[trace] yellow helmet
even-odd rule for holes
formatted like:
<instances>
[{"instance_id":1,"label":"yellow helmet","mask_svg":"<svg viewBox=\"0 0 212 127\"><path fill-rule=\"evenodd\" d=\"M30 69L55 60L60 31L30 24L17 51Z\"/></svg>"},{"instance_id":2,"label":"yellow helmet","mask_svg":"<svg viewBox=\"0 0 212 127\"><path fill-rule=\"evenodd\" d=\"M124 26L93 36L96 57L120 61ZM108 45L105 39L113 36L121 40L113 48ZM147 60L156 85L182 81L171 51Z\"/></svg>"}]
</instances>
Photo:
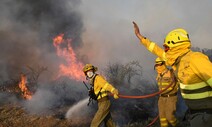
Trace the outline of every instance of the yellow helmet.
<instances>
[{"instance_id":1,"label":"yellow helmet","mask_svg":"<svg viewBox=\"0 0 212 127\"><path fill-rule=\"evenodd\" d=\"M187 44L189 43L190 45L190 41L189 36L186 30L185 30L181 28L177 29L175 29L168 33L164 41L164 45L165 51L167 51L172 48L175 47L179 46L180 45Z\"/></svg>"},{"instance_id":2,"label":"yellow helmet","mask_svg":"<svg viewBox=\"0 0 212 127\"><path fill-rule=\"evenodd\" d=\"M165 63L165 61L159 57L158 56L155 60L155 64L160 64Z\"/></svg>"},{"instance_id":3,"label":"yellow helmet","mask_svg":"<svg viewBox=\"0 0 212 127\"><path fill-rule=\"evenodd\" d=\"M90 70L93 70L95 73L98 69L98 68L93 66L92 64L86 64L83 68L83 72L85 73Z\"/></svg>"}]
</instances>

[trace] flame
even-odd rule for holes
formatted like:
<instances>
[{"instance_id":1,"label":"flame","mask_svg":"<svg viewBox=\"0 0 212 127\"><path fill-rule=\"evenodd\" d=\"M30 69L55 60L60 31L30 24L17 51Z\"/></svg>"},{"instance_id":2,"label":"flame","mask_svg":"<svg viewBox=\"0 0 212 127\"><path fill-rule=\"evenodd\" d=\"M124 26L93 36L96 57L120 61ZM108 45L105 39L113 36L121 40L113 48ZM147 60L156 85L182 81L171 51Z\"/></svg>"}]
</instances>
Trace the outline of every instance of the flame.
<instances>
[{"instance_id":1,"label":"flame","mask_svg":"<svg viewBox=\"0 0 212 127\"><path fill-rule=\"evenodd\" d=\"M27 80L27 79L26 75L22 74L21 75L21 81L19 83L19 87L21 90L23 97L23 98L27 99L31 99L32 97L32 93L28 90L26 86Z\"/></svg>"},{"instance_id":2,"label":"flame","mask_svg":"<svg viewBox=\"0 0 212 127\"><path fill-rule=\"evenodd\" d=\"M80 81L84 79L84 73L82 72L83 64L79 61L77 60L76 55L71 45L72 40L70 39L64 39L64 34L61 34L57 36L53 39L53 44L56 49L57 53L58 56L63 58L65 60L66 64L67 65L61 64L60 64L59 68L60 68L59 72L58 77L62 76L66 76L70 78L75 80ZM64 44L67 45L65 48L62 48L61 45L65 46L64 45Z\"/></svg>"}]
</instances>

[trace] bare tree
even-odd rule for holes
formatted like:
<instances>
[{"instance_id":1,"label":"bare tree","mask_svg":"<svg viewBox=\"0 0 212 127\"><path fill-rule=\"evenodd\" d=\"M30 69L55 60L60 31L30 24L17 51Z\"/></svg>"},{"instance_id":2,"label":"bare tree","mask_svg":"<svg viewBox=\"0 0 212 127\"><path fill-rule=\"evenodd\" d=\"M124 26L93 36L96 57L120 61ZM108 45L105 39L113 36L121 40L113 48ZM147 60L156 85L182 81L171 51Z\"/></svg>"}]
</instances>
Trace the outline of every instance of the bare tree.
<instances>
[{"instance_id":1,"label":"bare tree","mask_svg":"<svg viewBox=\"0 0 212 127\"><path fill-rule=\"evenodd\" d=\"M105 70L105 74L108 78L110 82L117 85L121 85L126 84L124 83L130 84L133 77L136 76L140 76L141 78L142 74L142 68L138 61L134 61L130 62L124 65L120 63L117 63L113 64L109 63L109 64Z\"/></svg>"},{"instance_id":2,"label":"bare tree","mask_svg":"<svg viewBox=\"0 0 212 127\"><path fill-rule=\"evenodd\" d=\"M28 65L26 65L27 71L26 73L28 81L28 87L31 87L29 88L33 90L33 91L37 89L38 85L38 80L41 74L45 71L47 71L47 67L41 66L39 65L32 67Z\"/></svg>"}]
</instances>

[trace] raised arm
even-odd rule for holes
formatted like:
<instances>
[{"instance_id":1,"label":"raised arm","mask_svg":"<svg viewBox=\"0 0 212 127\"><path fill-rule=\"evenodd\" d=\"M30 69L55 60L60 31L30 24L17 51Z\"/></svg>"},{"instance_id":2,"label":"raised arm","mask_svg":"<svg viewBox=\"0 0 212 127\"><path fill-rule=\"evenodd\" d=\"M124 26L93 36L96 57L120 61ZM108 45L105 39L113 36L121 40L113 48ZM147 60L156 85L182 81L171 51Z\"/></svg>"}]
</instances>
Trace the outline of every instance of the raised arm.
<instances>
[{"instance_id":1,"label":"raised arm","mask_svg":"<svg viewBox=\"0 0 212 127\"><path fill-rule=\"evenodd\" d=\"M165 51L155 43L153 42L152 42L141 34L138 26L135 22L133 22L134 26L135 35L137 36L140 41L141 45L142 44L152 53L166 61L167 60L166 57Z\"/></svg>"}]
</instances>

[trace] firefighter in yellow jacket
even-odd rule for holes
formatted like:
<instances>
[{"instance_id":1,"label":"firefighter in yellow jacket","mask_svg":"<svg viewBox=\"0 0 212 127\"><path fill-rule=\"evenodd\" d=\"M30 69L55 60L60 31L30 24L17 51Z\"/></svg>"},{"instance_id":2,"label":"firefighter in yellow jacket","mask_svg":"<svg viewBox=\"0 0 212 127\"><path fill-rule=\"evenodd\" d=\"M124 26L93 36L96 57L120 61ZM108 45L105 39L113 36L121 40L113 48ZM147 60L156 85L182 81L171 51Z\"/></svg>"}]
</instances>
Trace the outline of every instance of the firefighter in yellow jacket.
<instances>
[{"instance_id":1,"label":"firefighter in yellow jacket","mask_svg":"<svg viewBox=\"0 0 212 127\"><path fill-rule=\"evenodd\" d=\"M182 96L185 102L188 107L190 113L189 118L189 122L191 127L212 127L212 64L207 56L199 52L195 52L191 51L191 43L187 31L181 28L170 31L167 35L164 41L164 50L154 43L142 35L140 33L137 25L134 21L134 28L136 36L140 39L141 44L143 44L148 50L166 61L166 64L175 68L176 75L180 83L180 87Z\"/></svg>"},{"instance_id":2,"label":"firefighter in yellow jacket","mask_svg":"<svg viewBox=\"0 0 212 127\"><path fill-rule=\"evenodd\" d=\"M99 127L104 121L105 126L108 127L115 127L115 124L112 119L110 112L110 106L111 104L108 96L108 92L112 93L114 98L116 99L120 98L118 96L118 90L116 89L110 84L100 75L95 73L97 71L97 67L96 67L91 64L86 64L83 69L84 74L85 72L86 78L90 80L90 84L93 86L94 94L96 95L96 99L98 103L98 110L95 115L91 123L91 127Z\"/></svg>"},{"instance_id":3,"label":"firefighter in yellow jacket","mask_svg":"<svg viewBox=\"0 0 212 127\"><path fill-rule=\"evenodd\" d=\"M163 90L172 82L174 83L168 89L161 93L160 97L159 95L158 106L159 111L160 123L161 127L168 127L170 123L173 127L177 126L176 125L177 120L175 116L177 99L178 83L176 79L172 69L170 69L166 66L165 61L158 57L155 61L155 65L154 67L156 70L158 74L156 79L158 83L159 89L159 90Z\"/></svg>"}]
</instances>

